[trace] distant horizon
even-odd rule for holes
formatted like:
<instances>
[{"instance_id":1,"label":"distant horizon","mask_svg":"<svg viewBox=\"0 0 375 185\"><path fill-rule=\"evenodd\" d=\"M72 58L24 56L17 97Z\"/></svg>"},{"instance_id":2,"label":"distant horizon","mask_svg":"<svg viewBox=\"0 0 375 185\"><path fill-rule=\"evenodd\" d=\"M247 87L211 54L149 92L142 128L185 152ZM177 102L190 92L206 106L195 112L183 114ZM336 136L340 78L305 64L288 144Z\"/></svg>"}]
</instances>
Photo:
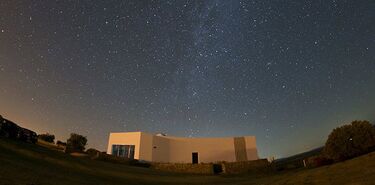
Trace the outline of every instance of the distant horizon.
<instances>
[{"instance_id":1,"label":"distant horizon","mask_svg":"<svg viewBox=\"0 0 375 185\"><path fill-rule=\"evenodd\" d=\"M281 159L295 156L296 155L314 150L319 148L324 147L324 145L326 140L323 140L322 144L311 148L310 149L306 148L306 150L301 151L294 153L289 153L288 155L282 156L271 156L273 155L267 156L263 156L259 155L260 159L261 158L264 158L275 157L275 159ZM256 136L252 135L240 135L242 136L235 135L237 136L234 135L230 136L224 136L214 137L216 136L204 137L205 138L222 138L229 137L254 136L257 140ZM103 150L94 146L90 146L90 139L88 139L88 141L89 145L85 149L93 148L97 149L101 151L106 152L107 150L107 146L104 146ZM69 135L67 135L65 139L58 139L62 137L56 137L55 139L55 143L58 141L66 142L66 140L70 137L70 133ZM22 123L19 123L11 119L10 119L2 114L0 114L3 118L14 122L20 126L23 127ZM108 139L110 133L114 133L133 132L144 132L142 131L124 131L118 132L114 131L108 133ZM37 132L36 130L38 129L31 129L31 130L35 131L39 134L44 134L48 133L57 136L55 133L47 132ZM161 134L166 134L166 136L175 137L185 137L187 136L182 136L170 135L167 133L163 133ZM343 125L348 124L352 121L345 123L336 126L339 127ZM147 133L156 135L161 133L153 132L154 133L146 132ZM371 122L370 123L375 125L374 121L366 120ZM204 136L198 136L196 137L191 137L194 138L201 138ZM258 151L258 155L261 152L259 151ZM27 129L31 128L24 127ZM362 119L360 120L364 120L366 119ZM328 132L330 133L332 130ZM76 134L80 134L82 133L78 133ZM327 137L328 139L328 134Z\"/></svg>"}]
</instances>

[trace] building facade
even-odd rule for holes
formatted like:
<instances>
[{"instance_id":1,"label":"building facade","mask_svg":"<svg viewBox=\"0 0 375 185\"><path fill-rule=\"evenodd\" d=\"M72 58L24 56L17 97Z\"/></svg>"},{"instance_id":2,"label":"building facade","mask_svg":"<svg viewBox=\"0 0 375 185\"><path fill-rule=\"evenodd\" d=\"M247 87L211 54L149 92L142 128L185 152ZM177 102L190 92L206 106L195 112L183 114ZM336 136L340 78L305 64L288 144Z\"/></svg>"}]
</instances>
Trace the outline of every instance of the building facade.
<instances>
[{"instance_id":1,"label":"building facade","mask_svg":"<svg viewBox=\"0 0 375 185\"><path fill-rule=\"evenodd\" d=\"M107 152L108 154L135 159L155 162L186 163L216 162L221 161L234 162L239 161L258 160L258 155L256 145L256 141L254 136L233 137L213 138L195 138L173 137L161 135L160 134L156 135L142 132L125 132L121 133L110 133Z\"/></svg>"}]
</instances>

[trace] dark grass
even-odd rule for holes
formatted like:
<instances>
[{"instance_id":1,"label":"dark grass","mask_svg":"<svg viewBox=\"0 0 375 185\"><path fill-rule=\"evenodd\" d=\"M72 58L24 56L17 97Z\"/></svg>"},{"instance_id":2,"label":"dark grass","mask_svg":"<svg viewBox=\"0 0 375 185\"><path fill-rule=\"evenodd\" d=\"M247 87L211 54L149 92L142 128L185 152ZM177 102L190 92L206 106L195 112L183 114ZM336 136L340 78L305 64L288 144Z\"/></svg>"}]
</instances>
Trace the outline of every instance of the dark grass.
<instances>
[{"instance_id":1,"label":"dark grass","mask_svg":"<svg viewBox=\"0 0 375 185\"><path fill-rule=\"evenodd\" d=\"M87 158L73 157L58 151L52 150L41 146L9 140L0 139L0 184L33 184L37 185L48 184L134 184L183 184L187 183L200 184L207 181L209 183L220 182L221 180L213 176L189 175L183 174L162 172L146 168L137 167L92 160Z\"/></svg>"},{"instance_id":2,"label":"dark grass","mask_svg":"<svg viewBox=\"0 0 375 185\"><path fill-rule=\"evenodd\" d=\"M24 143L0 138L0 185L15 185L78 185L93 184L97 185L132 184L213 184L217 185L222 184L354 184L374 184L375 180L375 153L369 154L347 161L328 166L312 169L302 169L280 172L274 172L266 174L262 173L238 175L194 175L162 172L146 168L136 167L93 160L82 157L73 157L58 151L32 144Z\"/></svg>"}]
</instances>

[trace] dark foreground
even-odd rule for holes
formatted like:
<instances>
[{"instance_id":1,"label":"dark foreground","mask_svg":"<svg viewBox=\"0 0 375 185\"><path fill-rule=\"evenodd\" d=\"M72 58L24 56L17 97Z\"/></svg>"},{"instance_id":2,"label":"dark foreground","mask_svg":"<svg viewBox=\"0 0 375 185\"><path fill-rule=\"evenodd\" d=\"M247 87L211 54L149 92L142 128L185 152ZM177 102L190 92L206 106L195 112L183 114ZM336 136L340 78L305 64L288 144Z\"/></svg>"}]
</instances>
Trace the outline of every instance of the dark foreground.
<instances>
[{"instance_id":1,"label":"dark foreground","mask_svg":"<svg viewBox=\"0 0 375 185\"><path fill-rule=\"evenodd\" d=\"M69 156L63 153L52 150L36 145L8 140L0 139L0 185L11 185L76 185L94 184L98 185L133 184L213 184L217 185L222 184L313 184L321 185L328 184L351 184L355 185L374 184L375 180L375 153L371 153L351 160L331 165L313 169L304 169L282 172L275 172L271 174L251 174L236 176L226 176L220 175L210 176L179 174L167 173L144 168L128 166L91 160L86 158L80 158Z\"/></svg>"}]
</instances>

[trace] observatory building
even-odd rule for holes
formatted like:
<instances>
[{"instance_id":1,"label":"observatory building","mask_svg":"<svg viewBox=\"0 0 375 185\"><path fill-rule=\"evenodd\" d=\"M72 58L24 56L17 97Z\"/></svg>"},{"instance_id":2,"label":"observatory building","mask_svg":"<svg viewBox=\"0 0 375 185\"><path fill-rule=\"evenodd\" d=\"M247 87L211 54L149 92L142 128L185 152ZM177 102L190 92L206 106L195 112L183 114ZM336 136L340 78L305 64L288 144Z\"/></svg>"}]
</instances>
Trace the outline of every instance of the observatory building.
<instances>
[{"instance_id":1,"label":"observatory building","mask_svg":"<svg viewBox=\"0 0 375 185\"><path fill-rule=\"evenodd\" d=\"M196 138L172 137L161 134L156 135L142 132L124 132L120 133L110 133L107 152L108 153L116 156L147 161L173 163L193 163L226 161L229 162L256 160L258 159L255 136L232 137L214 138Z\"/></svg>"}]
</instances>

